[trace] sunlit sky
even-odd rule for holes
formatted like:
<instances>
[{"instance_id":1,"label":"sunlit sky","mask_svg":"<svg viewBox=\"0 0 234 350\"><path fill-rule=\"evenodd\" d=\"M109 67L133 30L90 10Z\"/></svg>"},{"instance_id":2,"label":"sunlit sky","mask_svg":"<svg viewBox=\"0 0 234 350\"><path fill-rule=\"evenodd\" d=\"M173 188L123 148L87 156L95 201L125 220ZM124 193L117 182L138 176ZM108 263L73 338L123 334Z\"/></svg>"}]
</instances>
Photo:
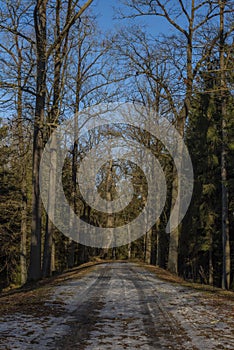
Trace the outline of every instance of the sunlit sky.
<instances>
[{"instance_id":1,"label":"sunlit sky","mask_svg":"<svg viewBox=\"0 0 234 350\"><path fill-rule=\"evenodd\" d=\"M117 15L115 10L120 7L125 13L126 9L123 6L119 0L94 0L92 6L95 12L98 13L98 19L102 30L110 32L109 31L113 30L116 26L117 29L120 25L126 25L130 22L126 19L122 20L114 19ZM146 16L142 17L139 17L133 22L140 25L146 25L146 31L155 36L161 33L167 34L170 29L165 19L159 17L153 16Z\"/></svg>"}]
</instances>

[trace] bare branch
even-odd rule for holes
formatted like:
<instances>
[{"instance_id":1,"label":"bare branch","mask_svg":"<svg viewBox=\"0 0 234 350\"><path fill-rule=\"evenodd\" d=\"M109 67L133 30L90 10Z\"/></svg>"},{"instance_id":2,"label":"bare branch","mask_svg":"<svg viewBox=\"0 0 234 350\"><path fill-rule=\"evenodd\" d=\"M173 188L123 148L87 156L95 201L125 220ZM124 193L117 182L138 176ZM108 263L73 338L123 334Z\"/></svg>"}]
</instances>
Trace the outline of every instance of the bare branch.
<instances>
[{"instance_id":1,"label":"bare branch","mask_svg":"<svg viewBox=\"0 0 234 350\"><path fill-rule=\"evenodd\" d=\"M5 89L9 88L12 89L16 89L20 88L23 91L29 93L34 96L38 95L36 93L36 92L26 87L18 86L17 84L11 83L0 81L0 88L5 88Z\"/></svg>"},{"instance_id":2,"label":"bare branch","mask_svg":"<svg viewBox=\"0 0 234 350\"><path fill-rule=\"evenodd\" d=\"M33 40L29 37L25 35L17 30L10 27L7 27L1 24L0 23L0 28L6 31L7 32L11 32L11 33L19 36L26 40L33 45L35 45L35 41Z\"/></svg>"},{"instance_id":3,"label":"bare branch","mask_svg":"<svg viewBox=\"0 0 234 350\"><path fill-rule=\"evenodd\" d=\"M182 10L186 17L187 17L188 21L190 21L190 18L188 13L184 6L183 1L184 0L179 0L180 5Z\"/></svg>"},{"instance_id":4,"label":"bare branch","mask_svg":"<svg viewBox=\"0 0 234 350\"><path fill-rule=\"evenodd\" d=\"M93 1L94 0L88 0L80 9L65 25L62 31L57 39L49 48L46 55L47 57L48 58L56 47L58 45L62 42L65 37L74 23L79 19L86 9L90 6Z\"/></svg>"},{"instance_id":5,"label":"bare branch","mask_svg":"<svg viewBox=\"0 0 234 350\"><path fill-rule=\"evenodd\" d=\"M158 5L161 9L163 11L163 15L171 25L175 27L176 29L182 33L188 38L188 34L189 35L187 31L180 26L179 25L179 24L174 21L170 16L164 5L160 2L162 1L157 0L156 1ZM156 15L160 15L156 12L155 13Z\"/></svg>"}]
</instances>

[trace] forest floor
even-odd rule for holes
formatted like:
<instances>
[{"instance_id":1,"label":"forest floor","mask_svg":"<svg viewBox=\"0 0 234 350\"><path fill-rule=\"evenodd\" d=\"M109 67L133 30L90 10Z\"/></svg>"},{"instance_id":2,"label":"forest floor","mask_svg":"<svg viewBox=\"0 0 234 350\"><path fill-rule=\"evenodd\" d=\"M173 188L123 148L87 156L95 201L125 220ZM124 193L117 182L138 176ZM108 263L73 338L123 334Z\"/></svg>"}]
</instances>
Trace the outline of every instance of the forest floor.
<instances>
[{"instance_id":1,"label":"forest floor","mask_svg":"<svg viewBox=\"0 0 234 350\"><path fill-rule=\"evenodd\" d=\"M234 349L234 293L221 291L220 289L188 283L159 268L142 264L114 262L116 263L88 264L56 277L13 291L0 294L0 349L23 349L52 349L105 350L140 349L144 350L167 349L189 350L202 349Z\"/></svg>"}]
</instances>

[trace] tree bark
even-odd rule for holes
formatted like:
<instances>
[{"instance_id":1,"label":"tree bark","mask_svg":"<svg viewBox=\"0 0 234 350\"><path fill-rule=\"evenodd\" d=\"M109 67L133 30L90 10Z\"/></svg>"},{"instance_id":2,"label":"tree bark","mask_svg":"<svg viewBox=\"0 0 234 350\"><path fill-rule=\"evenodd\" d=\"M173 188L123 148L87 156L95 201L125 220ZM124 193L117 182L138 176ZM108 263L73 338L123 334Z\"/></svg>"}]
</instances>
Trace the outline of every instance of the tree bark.
<instances>
[{"instance_id":1,"label":"tree bark","mask_svg":"<svg viewBox=\"0 0 234 350\"><path fill-rule=\"evenodd\" d=\"M221 162L221 166L222 200L222 236L223 258L222 281L222 289L229 289L230 285L230 279L231 265L230 252L229 229L228 206L228 198L227 175L227 168L226 164L227 152L226 146L227 138L226 111L226 93L225 70L225 65L224 48L225 44L224 25L224 20L225 0L219 0L220 18L220 78L220 87L221 107L222 129L222 139Z\"/></svg>"},{"instance_id":2,"label":"tree bark","mask_svg":"<svg viewBox=\"0 0 234 350\"><path fill-rule=\"evenodd\" d=\"M52 222L54 217L55 210L55 206L56 198L55 200L56 190L56 179L57 157L57 147L56 142L53 138L53 143L50 147L51 151L50 158L49 190L48 197L48 205L47 210L50 214L50 220L47 214L46 216L46 227L44 249L43 260L43 264L42 271L43 277L51 276L52 272L52 252L54 241L53 237L54 231ZM60 82L62 61L61 52L61 48L62 42L55 47L54 62L54 71L53 94L53 103L48 118L48 137L50 137L58 123L59 113L59 104L61 93L61 86ZM61 1L57 0L56 7L55 40L59 37L60 33L60 17Z\"/></svg>"},{"instance_id":3,"label":"tree bark","mask_svg":"<svg viewBox=\"0 0 234 350\"><path fill-rule=\"evenodd\" d=\"M188 31L186 36L187 40L187 48L186 50L187 54L186 61L186 91L183 108L182 107L181 113L177 116L176 125L178 131L183 138L184 136L184 131L186 120L188 116L191 105L193 78L192 56L193 58L193 27L194 23L195 7L194 0L192 0L191 9L191 14L189 18L189 26ZM168 264L168 270L173 273L178 274L178 254L180 231L180 225L170 233L169 249ZM174 165L173 174L172 201L172 211L177 197L181 199L181 179L177 179L179 178ZM182 160L183 144L181 141L178 146L177 152L177 156L180 161L180 166L182 166ZM178 215L180 209L178 207Z\"/></svg>"},{"instance_id":4,"label":"tree bark","mask_svg":"<svg viewBox=\"0 0 234 350\"><path fill-rule=\"evenodd\" d=\"M145 238L145 246L144 259L145 263L150 264L151 262L151 258L152 242L152 228L146 233Z\"/></svg>"},{"instance_id":5,"label":"tree bark","mask_svg":"<svg viewBox=\"0 0 234 350\"><path fill-rule=\"evenodd\" d=\"M21 212L21 231L20 254L20 261L21 283L22 285L26 283L27 277L27 190L26 167L25 152L24 148L23 133L22 109L22 91L20 87L21 84L18 80L19 86L18 92L17 111L18 124L19 142L20 158L22 162L21 173ZM21 67L19 67L20 73L21 75Z\"/></svg>"},{"instance_id":6,"label":"tree bark","mask_svg":"<svg viewBox=\"0 0 234 350\"><path fill-rule=\"evenodd\" d=\"M18 129L19 151L20 161L22 162L21 171L21 230L20 253L20 265L21 285L25 284L27 279L27 195L26 164L24 144L23 125L23 118L22 111L23 113L22 96L22 91L21 87L22 83L22 55L21 50L19 46L18 36L16 34L15 41L16 39L17 54L18 58L17 77L18 86L17 95L17 125Z\"/></svg>"},{"instance_id":7,"label":"tree bark","mask_svg":"<svg viewBox=\"0 0 234 350\"><path fill-rule=\"evenodd\" d=\"M47 39L46 32L46 14L47 0L38 0L34 10L34 23L36 35L37 74L36 89L36 100L34 124L33 143L33 173L32 210L31 240L30 263L28 280L37 280L41 278L41 225L42 207L40 195L39 180L39 169L43 146L43 137L44 115L46 92L46 43Z\"/></svg>"},{"instance_id":8,"label":"tree bark","mask_svg":"<svg viewBox=\"0 0 234 350\"><path fill-rule=\"evenodd\" d=\"M213 285L214 280L214 276L213 259L213 236L212 231L209 231L209 285Z\"/></svg>"}]
</instances>

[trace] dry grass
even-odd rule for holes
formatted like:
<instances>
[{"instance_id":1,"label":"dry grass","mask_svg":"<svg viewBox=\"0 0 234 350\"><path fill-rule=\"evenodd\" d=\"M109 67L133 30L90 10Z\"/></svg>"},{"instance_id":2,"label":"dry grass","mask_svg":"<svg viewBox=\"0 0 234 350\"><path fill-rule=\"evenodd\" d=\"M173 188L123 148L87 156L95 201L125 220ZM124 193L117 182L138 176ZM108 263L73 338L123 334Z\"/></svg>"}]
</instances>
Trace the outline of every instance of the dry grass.
<instances>
[{"instance_id":1,"label":"dry grass","mask_svg":"<svg viewBox=\"0 0 234 350\"><path fill-rule=\"evenodd\" d=\"M171 273L168 271L161 268L157 266L152 265L148 265L144 263L140 263L139 265L156 274L158 278L165 281L178 284L182 286L198 290L204 292L208 294L216 295L217 297L221 297L234 301L234 292L232 291L228 291L212 286L203 284L195 283L187 281L180 277Z\"/></svg>"},{"instance_id":2,"label":"dry grass","mask_svg":"<svg viewBox=\"0 0 234 350\"><path fill-rule=\"evenodd\" d=\"M76 278L76 279L81 278L87 273L91 271L92 268L99 264L104 262L100 260L101 261L90 262L79 266L59 275L48 278L42 280L37 282L29 283L19 288L13 289L0 293L0 313L1 315L14 313L17 312L27 311L27 313L36 314L37 316L40 314L44 315L53 313L55 316L59 314L59 309L62 308L62 304L58 305L59 304L54 303L54 308L48 307L44 305L48 298L51 291L54 286L66 281Z\"/></svg>"}]
</instances>

